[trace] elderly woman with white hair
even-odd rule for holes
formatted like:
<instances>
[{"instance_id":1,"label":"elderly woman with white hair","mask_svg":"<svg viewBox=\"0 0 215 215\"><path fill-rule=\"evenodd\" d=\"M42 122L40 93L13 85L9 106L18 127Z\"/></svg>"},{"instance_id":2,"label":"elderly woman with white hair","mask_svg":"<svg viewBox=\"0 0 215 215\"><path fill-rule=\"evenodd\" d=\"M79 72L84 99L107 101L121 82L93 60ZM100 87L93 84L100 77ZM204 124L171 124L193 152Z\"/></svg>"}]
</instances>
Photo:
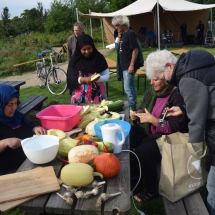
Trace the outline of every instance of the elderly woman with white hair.
<instances>
[{"instance_id":1,"label":"elderly woman with white hair","mask_svg":"<svg viewBox=\"0 0 215 215\"><path fill-rule=\"evenodd\" d=\"M178 59L170 52L166 50L152 52L146 59L146 71L148 77L156 77L159 79L165 80L169 83L177 87L184 100L185 104L184 106L174 106L171 108L167 108L168 112L167 116L177 116L186 113L190 121L188 125L189 131L189 143L196 144L203 143L205 137L209 149L210 159L210 163L209 174L207 180L207 188L208 192L207 201L207 207L210 215L215 215L215 59L213 55L205 51L199 50L192 50L182 54Z\"/></svg>"}]
</instances>

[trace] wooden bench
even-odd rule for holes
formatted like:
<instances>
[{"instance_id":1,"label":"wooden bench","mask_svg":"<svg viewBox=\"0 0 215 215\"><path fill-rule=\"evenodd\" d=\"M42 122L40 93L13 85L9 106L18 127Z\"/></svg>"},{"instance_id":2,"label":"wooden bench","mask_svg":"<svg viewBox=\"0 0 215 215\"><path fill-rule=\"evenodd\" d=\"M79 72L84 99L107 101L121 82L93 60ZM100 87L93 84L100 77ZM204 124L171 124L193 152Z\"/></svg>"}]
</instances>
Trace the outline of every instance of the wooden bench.
<instances>
[{"instance_id":1,"label":"wooden bench","mask_svg":"<svg viewBox=\"0 0 215 215\"><path fill-rule=\"evenodd\" d=\"M29 64L34 63L40 61L42 61L42 59L37 59L35 60L29 61L21 63L16 64L12 65L16 68L17 74L20 73L21 76L23 72L23 67ZM44 58L47 59L50 57L48 56L46 57Z\"/></svg>"},{"instance_id":2,"label":"wooden bench","mask_svg":"<svg viewBox=\"0 0 215 215\"><path fill-rule=\"evenodd\" d=\"M204 203L199 191L196 191L185 197L180 200L173 203L163 196L162 197L165 209L167 215L209 215L209 214ZM159 176L160 174L161 164L159 163L157 163L157 170Z\"/></svg>"},{"instance_id":3,"label":"wooden bench","mask_svg":"<svg viewBox=\"0 0 215 215\"><path fill-rule=\"evenodd\" d=\"M12 65L16 68L17 74L19 71L20 75L22 75L23 69L23 67L29 64L34 63L40 61L42 61L42 58L38 58L38 59L25 62ZM52 51L58 52L59 53L59 57L60 56L64 55L65 51L65 47L62 45L61 47L55 46L57 47L53 46L52 49ZM49 54L48 56L44 57L44 59L48 59L50 58ZM54 59L54 56L53 57Z\"/></svg>"},{"instance_id":4,"label":"wooden bench","mask_svg":"<svg viewBox=\"0 0 215 215\"><path fill-rule=\"evenodd\" d=\"M136 73L137 75L137 89L139 92L139 84L140 78L144 78L145 79L145 83L144 88L145 86L144 90L145 88L146 90L146 72L147 71L138 69Z\"/></svg>"},{"instance_id":5,"label":"wooden bench","mask_svg":"<svg viewBox=\"0 0 215 215\"><path fill-rule=\"evenodd\" d=\"M19 103L17 108L21 113L25 115L29 113L32 110L42 110L42 106L44 101L49 97L45 96L31 96L31 97L20 103Z\"/></svg>"}]
</instances>

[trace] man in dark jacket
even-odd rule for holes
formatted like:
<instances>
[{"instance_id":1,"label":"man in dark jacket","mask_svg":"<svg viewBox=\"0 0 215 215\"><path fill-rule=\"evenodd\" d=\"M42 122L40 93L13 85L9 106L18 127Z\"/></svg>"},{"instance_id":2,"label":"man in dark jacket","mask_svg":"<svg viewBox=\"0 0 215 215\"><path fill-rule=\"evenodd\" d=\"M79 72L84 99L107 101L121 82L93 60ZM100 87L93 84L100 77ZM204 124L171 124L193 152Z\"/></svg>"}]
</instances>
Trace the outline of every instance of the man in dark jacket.
<instances>
[{"instance_id":1,"label":"man in dark jacket","mask_svg":"<svg viewBox=\"0 0 215 215\"><path fill-rule=\"evenodd\" d=\"M185 106L167 108L168 112L167 116L177 116L186 113L190 121L188 126L189 128L189 141L194 146L204 141L204 134L209 149L211 165L207 181L207 188L208 192L207 201L207 205L210 215L215 215L215 57L206 51L194 50L182 54L178 60L171 52L164 50L150 53L146 61L146 65L147 77L153 75L157 78L167 80L169 83L178 87L180 93L184 99Z\"/></svg>"},{"instance_id":2,"label":"man in dark jacket","mask_svg":"<svg viewBox=\"0 0 215 215\"><path fill-rule=\"evenodd\" d=\"M67 54L68 62L69 62L72 55L74 54L76 46L77 41L77 37L83 34L84 34L84 27L82 22L79 21L77 22L73 25L73 28L74 34L69 37L68 39L67 46L68 46L67 49Z\"/></svg>"}]
</instances>

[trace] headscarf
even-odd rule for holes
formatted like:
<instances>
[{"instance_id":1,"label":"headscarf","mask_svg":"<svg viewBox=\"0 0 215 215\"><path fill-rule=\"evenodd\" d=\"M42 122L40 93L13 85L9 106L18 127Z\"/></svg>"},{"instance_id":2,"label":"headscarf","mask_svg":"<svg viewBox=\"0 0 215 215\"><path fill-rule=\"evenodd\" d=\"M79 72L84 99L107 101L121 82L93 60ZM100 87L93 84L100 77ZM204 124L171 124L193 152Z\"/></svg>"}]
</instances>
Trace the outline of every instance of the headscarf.
<instances>
[{"instance_id":1,"label":"headscarf","mask_svg":"<svg viewBox=\"0 0 215 215\"><path fill-rule=\"evenodd\" d=\"M13 128L19 125L20 125L21 120L22 116L20 112L16 110L14 113L15 114L11 117L7 117L4 113L4 109L5 107L11 99L15 98L19 98L19 94L17 90L13 87L9 85L0 85L0 122Z\"/></svg>"},{"instance_id":2,"label":"headscarf","mask_svg":"<svg viewBox=\"0 0 215 215\"><path fill-rule=\"evenodd\" d=\"M79 71L92 74L96 73L100 73L107 69L108 67L107 63L104 57L96 48L93 40L90 36L86 34L82 34L77 38L77 42L75 51L73 55L72 55L68 66L67 75L67 85L70 90L71 94L73 90L77 88L79 83L78 82ZM88 58L82 55L81 50L80 52L81 48L85 45L91 45L93 49L92 53Z\"/></svg>"},{"instance_id":3,"label":"headscarf","mask_svg":"<svg viewBox=\"0 0 215 215\"><path fill-rule=\"evenodd\" d=\"M151 87L149 88L150 92L148 96L145 100L145 101L141 107L139 108L141 108L143 113L146 111L143 109L147 108L147 110L151 113L155 103L156 99L159 98L163 97L169 94L173 91L174 86L169 84L168 83L167 87L166 87L161 91L155 91L153 87ZM149 133L150 129L150 123L140 123L139 125L144 128L147 133Z\"/></svg>"}]
</instances>

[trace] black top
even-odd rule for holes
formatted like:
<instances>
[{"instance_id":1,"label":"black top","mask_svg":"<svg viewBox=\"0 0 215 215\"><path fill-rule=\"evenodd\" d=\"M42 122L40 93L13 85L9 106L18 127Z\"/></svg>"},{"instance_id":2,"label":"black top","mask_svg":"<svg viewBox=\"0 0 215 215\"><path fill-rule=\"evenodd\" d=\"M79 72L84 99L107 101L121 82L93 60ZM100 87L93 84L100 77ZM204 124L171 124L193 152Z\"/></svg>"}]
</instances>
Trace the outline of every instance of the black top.
<instances>
[{"instance_id":1,"label":"black top","mask_svg":"<svg viewBox=\"0 0 215 215\"><path fill-rule=\"evenodd\" d=\"M10 172L14 172L19 168L26 158L26 157L23 151L22 147L15 149L14 149L7 147L4 151L0 153L0 175L6 174ZM26 121L22 120L19 128L15 129L13 129L10 127L1 123L0 124L0 140L8 138L14 138L14 137L22 139L28 138L33 136L33 129L36 125L33 123L25 119L25 120Z\"/></svg>"},{"instance_id":2,"label":"black top","mask_svg":"<svg viewBox=\"0 0 215 215\"><path fill-rule=\"evenodd\" d=\"M128 31L122 35L122 40L120 44L120 48L119 52L120 54L120 63L123 71L126 70L128 70L128 68L130 65L131 60L132 56L132 53L135 48L138 48L137 39L135 34L132 30L128 29ZM135 62L134 68L135 70L139 68L139 64L137 60Z\"/></svg>"}]
</instances>

